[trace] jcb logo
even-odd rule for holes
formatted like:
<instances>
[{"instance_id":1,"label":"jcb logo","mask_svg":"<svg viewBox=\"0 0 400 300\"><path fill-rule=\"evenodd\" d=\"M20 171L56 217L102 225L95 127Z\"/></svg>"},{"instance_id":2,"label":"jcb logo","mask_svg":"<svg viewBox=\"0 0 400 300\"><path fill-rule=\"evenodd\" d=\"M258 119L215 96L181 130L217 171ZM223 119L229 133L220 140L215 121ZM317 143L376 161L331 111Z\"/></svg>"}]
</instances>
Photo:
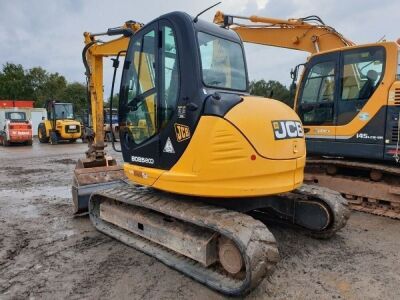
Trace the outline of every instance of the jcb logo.
<instances>
[{"instance_id":1,"label":"jcb logo","mask_svg":"<svg viewBox=\"0 0 400 300\"><path fill-rule=\"evenodd\" d=\"M174 124L175 128L176 138L178 142L180 142L190 138L190 130L188 126L179 124Z\"/></svg>"},{"instance_id":2,"label":"jcb logo","mask_svg":"<svg viewBox=\"0 0 400 300\"><path fill-rule=\"evenodd\" d=\"M297 121L292 121L288 120L290 121L272 121L272 123L274 134L276 140L295 138L299 138L304 137L304 133L301 122Z\"/></svg>"}]
</instances>

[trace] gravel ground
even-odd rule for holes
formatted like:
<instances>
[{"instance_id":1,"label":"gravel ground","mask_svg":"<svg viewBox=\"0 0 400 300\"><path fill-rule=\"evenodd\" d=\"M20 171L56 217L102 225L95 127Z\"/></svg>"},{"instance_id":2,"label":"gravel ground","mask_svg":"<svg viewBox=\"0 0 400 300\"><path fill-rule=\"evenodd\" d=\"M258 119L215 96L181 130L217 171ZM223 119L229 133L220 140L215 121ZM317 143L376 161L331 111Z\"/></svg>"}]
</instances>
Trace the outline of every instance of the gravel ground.
<instances>
[{"instance_id":1,"label":"gravel ground","mask_svg":"<svg viewBox=\"0 0 400 300\"><path fill-rule=\"evenodd\" d=\"M167 267L155 259L122 244L96 231L86 217L73 218L70 189L75 161L82 156L86 148L85 144L47 145L38 145L36 141L33 147L18 147L0 148L0 299L58 299L62 298L75 299L156 299L221 299L225 297ZM326 241L315 240L292 229L271 225L270 228L278 241L281 259L273 275L263 281L247 298L252 299L400 299L400 221L359 213L352 213L348 225L333 238Z\"/></svg>"}]
</instances>

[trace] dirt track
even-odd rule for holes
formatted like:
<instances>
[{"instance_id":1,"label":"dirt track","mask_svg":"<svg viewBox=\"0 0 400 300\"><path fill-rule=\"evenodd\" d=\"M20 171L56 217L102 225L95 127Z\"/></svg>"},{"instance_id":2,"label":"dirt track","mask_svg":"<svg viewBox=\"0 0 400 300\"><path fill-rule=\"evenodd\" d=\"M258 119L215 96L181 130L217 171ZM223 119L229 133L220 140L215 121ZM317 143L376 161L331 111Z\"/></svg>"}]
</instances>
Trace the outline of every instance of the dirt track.
<instances>
[{"instance_id":1,"label":"dirt track","mask_svg":"<svg viewBox=\"0 0 400 300\"><path fill-rule=\"evenodd\" d=\"M87 218L73 218L71 214L70 185L75 162L84 152L86 145L39 145L35 142L34 147L0 148L0 299L34 298L57 299L63 298L74 299L88 298L93 299L156 299L220 299L224 297L160 263L156 260L126 246L96 231ZM400 299L400 221L359 213L353 213L347 227L329 241L314 240L291 229L282 229L275 225L270 228L278 240L281 256L281 260L274 274L263 282L248 298L259 299Z\"/></svg>"}]
</instances>

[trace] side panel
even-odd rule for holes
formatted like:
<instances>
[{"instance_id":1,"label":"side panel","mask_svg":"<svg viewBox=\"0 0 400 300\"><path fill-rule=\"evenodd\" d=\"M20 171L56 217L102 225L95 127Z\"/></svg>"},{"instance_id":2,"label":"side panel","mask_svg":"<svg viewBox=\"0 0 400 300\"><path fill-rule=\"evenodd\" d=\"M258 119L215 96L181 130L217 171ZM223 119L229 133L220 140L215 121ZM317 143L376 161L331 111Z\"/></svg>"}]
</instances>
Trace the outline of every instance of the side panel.
<instances>
[{"instance_id":1,"label":"side panel","mask_svg":"<svg viewBox=\"0 0 400 300\"><path fill-rule=\"evenodd\" d=\"M202 116L188 147L178 163L170 170L166 171L126 164L124 167L127 177L133 181L171 192L188 195L216 197L231 197L262 196L290 191L301 185L303 178L303 173L305 162L305 155L295 159L267 159L257 154L253 147L238 129L225 119L214 116Z\"/></svg>"},{"instance_id":2,"label":"side panel","mask_svg":"<svg viewBox=\"0 0 400 300\"><path fill-rule=\"evenodd\" d=\"M382 106L376 115L357 133L353 136L337 136L336 139L325 140L310 138L306 138L307 146L307 152L313 154L323 155L342 156L377 159L382 159L385 145L384 144L384 137L387 106Z\"/></svg>"}]
</instances>

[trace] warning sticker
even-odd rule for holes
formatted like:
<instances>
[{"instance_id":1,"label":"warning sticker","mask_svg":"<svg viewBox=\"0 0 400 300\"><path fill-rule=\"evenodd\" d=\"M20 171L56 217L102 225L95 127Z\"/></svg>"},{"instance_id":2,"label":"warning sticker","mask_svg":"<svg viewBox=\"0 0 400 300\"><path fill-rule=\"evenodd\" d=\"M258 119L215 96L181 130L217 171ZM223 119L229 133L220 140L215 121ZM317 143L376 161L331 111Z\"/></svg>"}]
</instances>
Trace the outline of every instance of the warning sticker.
<instances>
[{"instance_id":1,"label":"warning sticker","mask_svg":"<svg viewBox=\"0 0 400 300\"><path fill-rule=\"evenodd\" d=\"M175 151L173 147L172 143L169 137L168 137L164 147L163 152L170 153L175 153Z\"/></svg>"}]
</instances>

